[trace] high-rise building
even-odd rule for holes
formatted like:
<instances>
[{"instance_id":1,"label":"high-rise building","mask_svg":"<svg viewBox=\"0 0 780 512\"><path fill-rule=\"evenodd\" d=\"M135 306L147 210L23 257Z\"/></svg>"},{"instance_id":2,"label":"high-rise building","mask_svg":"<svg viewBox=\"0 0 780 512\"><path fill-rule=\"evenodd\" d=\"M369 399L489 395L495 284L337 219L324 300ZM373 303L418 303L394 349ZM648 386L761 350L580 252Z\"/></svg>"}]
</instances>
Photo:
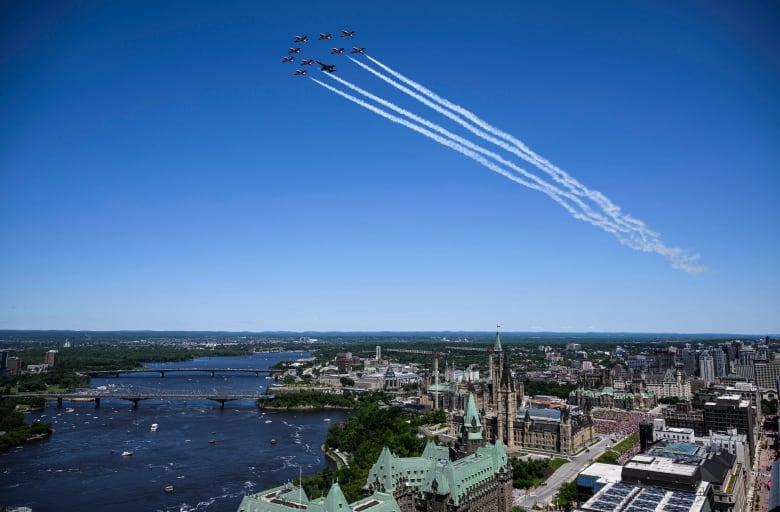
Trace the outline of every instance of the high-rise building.
<instances>
[{"instance_id":1,"label":"high-rise building","mask_svg":"<svg viewBox=\"0 0 780 512\"><path fill-rule=\"evenodd\" d=\"M57 350L49 350L45 355L44 364L48 365L49 368L54 368L57 362L58 352Z\"/></svg>"},{"instance_id":2,"label":"high-rise building","mask_svg":"<svg viewBox=\"0 0 780 512\"><path fill-rule=\"evenodd\" d=\"M701 352L699 356L699 363L700 377L708 383L715 382L715 376L714 359L709 351L706 350Z\"/></svg>"},{"instance_id":3,"label":"high-rise building","mask_svg":"<svg viewBox=\"0 0 780 512\"><path fill-rule=\"evenodd\" d=\"M705 428L707 432L727 432L735 429L738 434L746 434L750 448L751 460L755 453L754 420L754 413L749 400L745 400L739 395L721 395L711 402L704 403L703 407Z\"/></svg>"},{"instance_id":4,"label":"high-rise building","mask_svg":"<svg viewBox=\"0 0 780 512\"><path fill-rule=\"evenodd\" d=\"M721 346L717 346L712 349L712 353L714 362L714 374L716 378L724 377L728 374L727 367L728 369L726 354L723 350Z\"/></svg>"},{"instance_id":5,"label":"high-rise building","mask_svg":"<svg viewBox=\"0 0 780 512\"><path fill-rule=\"evenodd\" d=\"M780 377L780 360L776 359L772 360L762 360L756 359L754 362L754 368L755 382L758 387L762 389L773 389L777 378Z\"/></svg>"}]
</instances>

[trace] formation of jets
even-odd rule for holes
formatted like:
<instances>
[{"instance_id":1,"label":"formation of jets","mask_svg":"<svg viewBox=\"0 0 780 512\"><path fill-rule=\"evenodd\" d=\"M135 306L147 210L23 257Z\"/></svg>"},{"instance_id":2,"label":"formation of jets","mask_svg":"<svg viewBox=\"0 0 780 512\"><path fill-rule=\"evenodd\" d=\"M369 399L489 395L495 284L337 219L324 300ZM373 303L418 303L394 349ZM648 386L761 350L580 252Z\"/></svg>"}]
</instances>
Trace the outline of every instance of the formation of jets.
<instances>
[{"instance_id":1,"label":"formation of jets","mask_svg":"<svg viewBox=\"0 0 780 512\"><path fill-rule=\"evenodd\" d=\"M300 66L309 66L316 62L321 66L321 71L332 73L336 72L335 64L327 64L318 60L310 59L300 59ZM287 56L282 57L282 62L291 63L295 62L295 54L301 55L302 49L300 46L293 46L288 49ZM305 35L295 35L292 43L308 43L309 38ZM341 30L340 37L354 38L355 34L355 30ZM333 36L331 33L319 33L317 40L332 40ZM353 54L365 54L366 48L353 46L351 52ZM331 49L330 54L333 55L345 54L345 48L341 47ZM307 71L303 69L296 69L294 73L297 76L307 76Z\"/></svg>"}]
</instances>

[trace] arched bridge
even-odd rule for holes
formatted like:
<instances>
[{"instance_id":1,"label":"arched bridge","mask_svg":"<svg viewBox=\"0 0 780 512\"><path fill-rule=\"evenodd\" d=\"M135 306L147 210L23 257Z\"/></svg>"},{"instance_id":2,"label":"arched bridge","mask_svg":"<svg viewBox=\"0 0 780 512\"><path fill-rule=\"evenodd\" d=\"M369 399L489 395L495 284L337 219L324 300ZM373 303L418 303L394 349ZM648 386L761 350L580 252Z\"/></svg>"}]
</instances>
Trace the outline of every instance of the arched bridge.
<instances>
[{"instance_id":1,"label":"arched bridge","mask_svg":"<svg viewBox=\"0 0 780 512\"><path fill-rule=\"evenodd\" d=\"M261 374L270 373L277 370L266 368L148 368L146 369L129 369L107 370L94 370L80 372L86 375L93 377L108 377L112 376L117 377L124 375L144 373L157 373L162 378L167 373L177 373L181 372L196 373L209 373L212 378L218 373L254 373L258 378Z\"/></svg>"},{"instance_id":2,"label":"arched bridge","mask_svg":"<svg viewBox=\"0 0 780 512\"><path fill-rule=\"evenodd\" d=\"M131 401L135 409L141 400L154 399L184 400L191 399L205 399L218 401L223 409L226 401L249 399L257 401L259 405L266 400L274 398L274 394L248 393L238 393L216 392L210 393L192 392L188 393L174 392L169 393L152 391L120 391L108 392L96 390L90 390L73 393L39 393L15 394L8 398L36 398L41 397L48 401L56 400L59 408L65 400L72 401L95 401L95 408L100 406L101 399L106 398L119 399Z\"/></svg>"}]
</instances>

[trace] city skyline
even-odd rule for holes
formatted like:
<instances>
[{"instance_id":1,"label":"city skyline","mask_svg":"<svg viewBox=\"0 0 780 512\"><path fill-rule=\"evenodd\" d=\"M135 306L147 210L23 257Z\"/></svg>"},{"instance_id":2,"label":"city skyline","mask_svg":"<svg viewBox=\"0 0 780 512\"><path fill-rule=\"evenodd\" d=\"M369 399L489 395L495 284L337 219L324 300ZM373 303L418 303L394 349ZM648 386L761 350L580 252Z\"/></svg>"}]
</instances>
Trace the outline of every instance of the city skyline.
<instances>
[{"instance_id":1,"label":"city skyline","mask_svg":"<svg viewBox=\"0 0 780 512\"><path fill-rule=\"evenodd\" d=\"M0 130L0 290L0 329L248 331L261 332L489 331L498 322L508 332L780 333L777 253L780 248L780 219L772 207L780 187L779 37L771 28L779 10L760 3L554 4L516 3L400 5L302 2L288 5L151 3L14 5L1 22L0 115L9 120ZM478 135L362 67L400 74L427 91L479 118L489 137ZM486 164L468 153L476 150L436 131L432 137L342 95L358 98L412 123L432 122L482 148L500 153L504 163ZM502 132L531 149L527 160L488 140ZM306 57L337 66L333 75L299 65ZM346 47L346 55L330 54L331 47ZM332 32L333 40L319 41L319 32Z\"/></svg>"}]
</instances>

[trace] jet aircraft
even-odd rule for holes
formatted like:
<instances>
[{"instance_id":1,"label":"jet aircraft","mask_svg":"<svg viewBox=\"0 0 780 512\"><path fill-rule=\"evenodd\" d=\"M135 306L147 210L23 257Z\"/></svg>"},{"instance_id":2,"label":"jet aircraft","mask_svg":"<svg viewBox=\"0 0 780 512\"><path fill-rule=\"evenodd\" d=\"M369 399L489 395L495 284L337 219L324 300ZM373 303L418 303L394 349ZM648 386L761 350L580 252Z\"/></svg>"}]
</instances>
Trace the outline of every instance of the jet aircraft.
<instances>
[{"instance_id":1,"label":"jet aircraft","mask_svg":"<svg viewBox=\"0 0 780 512\"><path fill-rule=\"evenodd\" d=\"M294 62L295 60L294 56L286 56L282 58L282 62Z\"/></svg>"},{"instance_id":2,"label":"jet aircraft","mask_svg":"<svg viewBox=\"0 0 780 512\"><path fill-rule=\"evenodd\" d=\"M344 48L334 48L331 50L331 54L343 54L345 50Z\"/></svg>"},{"instance_id":3,"label":"jet aircraft","mask_svg":"<svg viewBox=\"0 0 780 512\"><path fill-rule=\"evenodd\" d=\"M341 37L354 37L355 33L354 29L353 31L342 30L341 33Z\"/></svg>"},{"instance_id":4,"label":"jet aircraft","mask_svg":"<svg viewBox=\"0 0 780 512\"><path fill-rule=\"evenodd\" d=\"M360 48L356 47L353 47L351 53L354 54L365 54L365 49L364 47Z\"/></svg>"},{"instance_id":5,"label":"jet aircraft","mask_svg":"<svg viewBox=\"0 0 780 512\"><path fill-rule=\"evenodd\" d=\"M325 71L330 73L334 73L335 71L335 65L330 65L323 63L319 61L315 61L320 65L321 65L321 71Z\"/></svg>"},{"instance_id":6,"label":"jet aircraft","mask_svg":"<svg viewBox=\"0 0 780 512\"><path fill-rule=\"evenodd\" d=\"M332 39L332 34L328 33L327 34L323 33L320 33L318 39L319 40L328 40Z\"/></svg>"},{"instance_id":7,"label":"jet aircraft","mask_svg":"<svg viewBox=\"0 0 780 512\"><path fill-rule=\"evenodd\" d=\"M288 54L294 53L299 54L301 53L301 48L297 47L290 47L288 50Z\"/></svg>"},{"instance_id":8,"label":"jet aircraft","mask_svg":"<svg viewBox=\"0 0 780 512\"><path fill-rule=\"evenodd\" d=\"M307 65L312 65L314 62L314 60L310 59L303 59L302 58L301 63L302 66Z\"/></svg>"},{"instance_id":9,"label":"jet aircraft","mask_svg":"<svg viewBox=\"0 0 780 512\"><path fill-rule=\"evenodd\" d=\"M306 76L307 74L307 70L297 69L295 71L295 75L300 76Z\"/></svg>"},{"instance_id":10,"label":"jet aircraft","mask_svg":"<svg viewBox=\"0 0 780 512\"><path fill-rule=\"evenodd\" d=\"M295 36L294 42L297 43L307 43L308 41L308 36L304 36Z\"/></svg>"}]
</instances>

